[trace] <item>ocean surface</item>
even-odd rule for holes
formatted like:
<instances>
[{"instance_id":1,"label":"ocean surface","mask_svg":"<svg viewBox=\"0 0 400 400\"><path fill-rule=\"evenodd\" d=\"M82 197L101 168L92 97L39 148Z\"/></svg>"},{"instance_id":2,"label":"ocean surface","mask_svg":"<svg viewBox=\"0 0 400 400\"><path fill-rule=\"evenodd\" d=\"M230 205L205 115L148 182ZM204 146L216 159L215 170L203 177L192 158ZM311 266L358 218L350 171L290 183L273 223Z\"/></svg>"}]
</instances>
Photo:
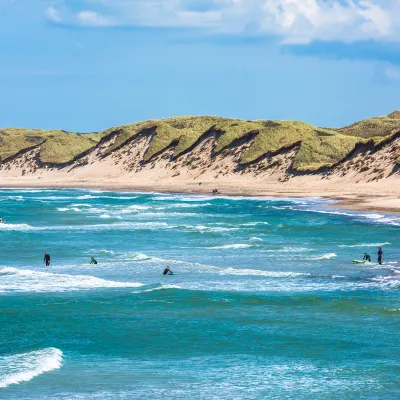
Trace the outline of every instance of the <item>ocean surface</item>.
<instances>
[{"instance_id":1,"label":"ocean surface","mask_svg":"<svg viewBox=\"0 0 400 400\"><path fill-rule=\"evenodd\" d=\"M338 210L322 199L273 199L102 192L78 190L0 190L0 214L7 222L0 225L1 258L0 263L0 399L377 399L399 399L400 392L400 216ZM365 251L372 255L372 264L353 264L352 260L362 258ZM376 264L378 245L384 248L384 265ZM51 254L51 267L42 265L45 250ZM169 265L176 275L163 277L162 270ZM92 256L98 260L98 265L88 265Z\"/></svg>"}]
</instances>

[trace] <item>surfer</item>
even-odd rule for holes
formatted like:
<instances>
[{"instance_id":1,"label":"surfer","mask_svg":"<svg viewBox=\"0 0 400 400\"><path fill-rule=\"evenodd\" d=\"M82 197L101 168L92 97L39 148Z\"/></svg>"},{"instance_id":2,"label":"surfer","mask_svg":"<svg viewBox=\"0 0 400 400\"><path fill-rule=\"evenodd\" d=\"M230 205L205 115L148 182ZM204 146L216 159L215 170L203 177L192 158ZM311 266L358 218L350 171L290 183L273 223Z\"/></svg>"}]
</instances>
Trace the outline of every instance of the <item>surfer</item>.
<instances>
[{"instance_id":1,"label":"surfer","mask_svg":"<svg viewBox=\"0 0 400 400\"><path fill-rule=\"evenodd\" d=\"M46 251L45 250L44 261L46 266L50 266L50 262L51 258L49 253Z\"/></svg>"},{"instance_id":2,"label":"surfer","mask_svg":"<svg viewBox=\"0 0 400 400\"><path fill-rule=\"evenodd\" d=\"M369 254L368 253L364 253L364 255L363 260L367 262L371 262L371 258Z\"/></svg>"},{"instance_id":3,"label":"surfer","mask_svg":"<svg viewBox=\"0 0 400 400\"><path fill-rule=\"evenodd\" d=\"M172 269L171 271L170 268L167 266L164 271L163 274L164 275L173 275Z\"/></svg>"},{"instance_id":4,"label":"surfer","mask_svg":"<svg viewBox=\"0 0 400 400\"><path fill-rule=\"evenodd\" d=\"M378 262L381 266L382 264L382 260L383 252L381 247L379 247L378 250Z\"/></svg>"},{"instance_id":5,"label":"surfer","mask_svg":"<svg viewBox=\"0 0 400 400\"><path fill-rule=\"evenodd\" d=\"M97 265L98 264L96 260L93 258L95 257L91 257L91 259L90 264L95 265Z\"/></svg>"},{"instance_id":6,"label":"surfer","mask_svg":"<svg viewBox=\"0 0 400 400\"><path fill-rule=\"evenodd\" d=\"M6 222L1 216L0 219L0 223L5 224Z\"/></svg>"},{"instance_id":7,"label":"surfer","mask_svg":"<svg viewBox=\"0 0 400 400\"><path fill-rule=\"evenodd\" d=\"M218 189L213 189L212 194L213 196L214 194L214 196L219 194L219 193Z\"/></svg>"}]
</instances>

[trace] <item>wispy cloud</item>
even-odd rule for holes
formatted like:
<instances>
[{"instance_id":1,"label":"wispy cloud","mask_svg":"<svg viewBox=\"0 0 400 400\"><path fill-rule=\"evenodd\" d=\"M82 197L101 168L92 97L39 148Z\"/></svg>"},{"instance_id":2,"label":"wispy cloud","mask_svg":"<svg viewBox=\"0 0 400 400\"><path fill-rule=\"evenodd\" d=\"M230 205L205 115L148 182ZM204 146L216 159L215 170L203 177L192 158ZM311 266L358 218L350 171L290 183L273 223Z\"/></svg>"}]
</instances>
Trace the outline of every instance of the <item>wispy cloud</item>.
<instances>
[{"instance_id":1,"label":"wispy cloud","mask_svg":"<svg viewBox=\"0 0 400 400\"><path fill-rule=\"evenodd\" d=\"M57 23L61 23L62 22L62 18L60 12L56 9L54 7L50 6L45 10L45 14L46 18L53 22Z\"/></svg>"},{"instance_id":2,"label":"wispy cloud","mask_svg":"<svg viewBox=\"0 0 400 400\"><path fill-rule=\"evenodd\" d=\"M76 19L81 25L99 27L114 26L119 25L119 24L118 20L113 20L113 18L106 16L104 16L95 11L81 11L76 14Z\"/></svg>"},{"instance_id":3,"label":"wispy cloud","mask_svg":"<svg viewBox=\"0 0 400 400\"><path fill-rule=\"evenodd\" d=\"M315 41L336 41L348 43L368 40L400 42L400 1L394 0L228 0L75 0L73 9L67 0L59 0L46 10L46 17L55 22L65 22L89 26L146 26L203 28L211 32L236 33L280 36L285 43L298 44L305 44Z\"/></svg>"},{"instance_id":4,"label":"wispy cloud","mask_svg":"<svg viewBox=\"0 0 400 400\"><path fill-rule=\"evenodd\" d=\"M384 71L385 74L388 79L392 81L400 81L400 68L398 68L394 66L388 66Z\"/></svg>"}]
</instances>

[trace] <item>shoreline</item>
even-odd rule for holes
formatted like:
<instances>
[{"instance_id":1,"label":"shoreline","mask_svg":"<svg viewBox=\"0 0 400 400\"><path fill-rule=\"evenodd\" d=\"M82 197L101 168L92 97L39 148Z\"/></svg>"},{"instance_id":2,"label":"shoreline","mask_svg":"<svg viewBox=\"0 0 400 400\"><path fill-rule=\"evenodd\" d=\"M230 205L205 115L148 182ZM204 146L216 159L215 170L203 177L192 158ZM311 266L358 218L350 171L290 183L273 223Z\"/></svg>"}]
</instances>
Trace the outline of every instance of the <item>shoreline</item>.
<instances>
[{"instance_id":1,"label":"shoreline","mask_svg":"<svg viewBox=\"0 0 400 400\"><path fill-rule=\"evenodd\" d=\"M319 198L335 201L335 204L327 204L326 207L356 211L377 212L395 214L400 214L400 189L394 188L390 190L384 190L378 186L370 187L353 185L352 190L345 188L336 188L320 186L307 186L303 187L272 184L253 184L244 185L238 182L206 182L199 184L198 182L160 183L132 183L113 181L115 182L77 181L64 181L55 182L32 180L27 180L19 183L0 182L0 188L13 189L84 189L116 192L120 191L131 192L154 193L210 195L213 188L217 188L222 196L242 197L303 198Z\"/></svg>"}]
</instances>

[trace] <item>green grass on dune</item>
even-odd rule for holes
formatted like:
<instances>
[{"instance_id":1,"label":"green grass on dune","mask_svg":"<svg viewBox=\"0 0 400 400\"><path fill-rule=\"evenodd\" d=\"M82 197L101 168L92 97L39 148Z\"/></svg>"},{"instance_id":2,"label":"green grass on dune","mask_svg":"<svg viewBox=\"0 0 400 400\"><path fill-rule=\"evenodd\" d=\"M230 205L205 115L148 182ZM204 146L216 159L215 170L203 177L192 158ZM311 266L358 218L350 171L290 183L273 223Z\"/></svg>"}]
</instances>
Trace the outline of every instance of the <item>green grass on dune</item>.
<instances>
[{"instance_id":1,"label":"green grass on dune","mask_svg":"<svg viewBox=\"0 0 400 400\"><path fill-rule=\"evenodd\" d=\"M355 145L373 139L376 143L400 130L400 112L396 111L387 116L371 118L340 129L319 128L303 122L295 121L250 121L206 116L200 117L178 117L161 120L141 122L108 129L98 134L76 134L63 131L49 131L9 128L0 130L0 156L3 160L25 149L41 144L40 153L40 160L45 163L62 164L67 163L94 146L105 136L115 133L115 142L107 149L108 153L122 146L127 142L146 130L150 130L154 133L144 157L145 162L174 144L174 155L178 156L191 148L201 136L211 129L220 133L214 149L217 153L230 146L235 141L244 137L251 132L255 137L249 148L243 153L240 162L244 164L250 163L269 153L274 153L298 143L299 147L293 166L298 170L316 170L322 167L330 166L341 160L354 149Z\"/></svg>"},{"instance_id":2,"label":"green grass on dune","mask_svg":"<svg viewBox=\"0 0 400 400\"><path fill-rule=\"evenodd\" d=\"M0 156L2 160L12 156L23 150L42 144L40 151L40 160L45 163L51 163L60 164L69 162L84 152L97 144L101 137L99 134L80 134L70 133L63 131L56 131L32 130L20 128L8 128L0 130Z\"/></svg>"},{"instance_id":3,"label":"green grass on dune","mask_svg":"<svg viewBox=\"0 0 400 400\"><path fill-rule=\"evenodd\" d=\"M400 130L400 111L396 111L387 116L381 117L376 117L360 121L339 130L343 134L359 137L367 138L378 137L384 137L389 136L394 133Z\"/></svg>"},{"instance_id":4,"label":"green grass on dune","mask_svg":"<svg viewBox=\"0 0 400 400\"><path fill-rule=\"evenodd\" d=\"M32 130L21 128L10 128L6 129L0 129L0 158L3 160L14 155L20 151L24 149L30 148L40 144L45 140L42 133L44 131L36 130Z\"/></svg>"},{"instance_id":5,"label":"green grass on dune","mask_svg":"<svg viewBox=\"0 0 400 400\"><path fill-rule=\"evenodd\" d=\"M40 160L45 163L58 164L62 164L70 162L76 157L93 147L97 144L100 138L100 135L96 135L94 140L93 135L76 134L60 132L54 132L53 134L49 135L47 139L44 143L40 151Z\"/></svg>"}]
</instances>

